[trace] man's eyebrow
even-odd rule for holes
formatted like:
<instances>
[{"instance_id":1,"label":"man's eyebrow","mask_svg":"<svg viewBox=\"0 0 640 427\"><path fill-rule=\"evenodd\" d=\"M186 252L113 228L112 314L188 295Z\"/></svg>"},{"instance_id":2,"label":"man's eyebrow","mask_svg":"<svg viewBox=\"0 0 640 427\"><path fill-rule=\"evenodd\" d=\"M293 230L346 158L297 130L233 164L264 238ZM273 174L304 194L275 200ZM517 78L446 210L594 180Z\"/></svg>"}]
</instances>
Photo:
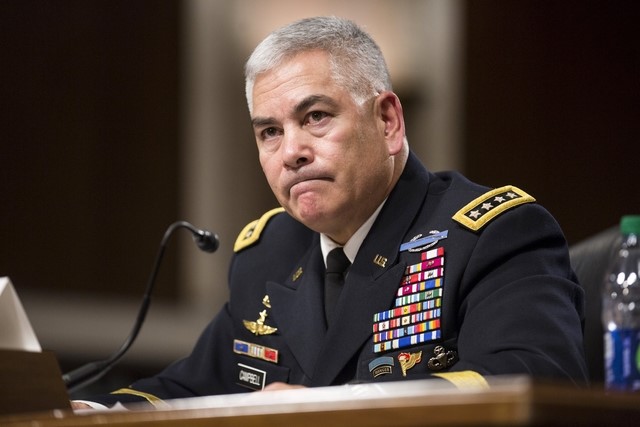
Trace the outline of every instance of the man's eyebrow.
<instances>
[{"instance_id":1,"label":"man's eyebrow","mask_svg":"<svg viewBox=\"0 0 640 427\"><path fill-rule=\"evenodd\" d=\"M304 111L318 103L325 103L331 107L336 108L337 104L332 98L325 95L310 95L298 103L294 108L294 113L299 113Z\"/></svg>"},{"instance_id":2,"label":"man's eyebrow","mask_svg":"<svg viewBox=\"0 0 640 427\"><path fill-rule=\"evenodd\" d=\"M295 105L293 110L294 114L298 114L305 111L314 105L319 103L323 103L333 108L337 108L338 104L330 97L323 95L310 95L302 100L297 104ZM277 121L275 119L268 117L254 117L251 121L254 128L263 127L268 127L277 124Z\"/></svg>"},{"instance_id":3,"label":"man's eyebrow","mask_svg":"<svg viewBox=\"0 0 640 427\"><path fill-rule=\"evenodd\" d=\"M256 117L251 120L252 125L254 128L261 127L266 127L274 125L276 122L274 119L265 117L266 118L260 117Z\"/></svg>"}]
</instances>

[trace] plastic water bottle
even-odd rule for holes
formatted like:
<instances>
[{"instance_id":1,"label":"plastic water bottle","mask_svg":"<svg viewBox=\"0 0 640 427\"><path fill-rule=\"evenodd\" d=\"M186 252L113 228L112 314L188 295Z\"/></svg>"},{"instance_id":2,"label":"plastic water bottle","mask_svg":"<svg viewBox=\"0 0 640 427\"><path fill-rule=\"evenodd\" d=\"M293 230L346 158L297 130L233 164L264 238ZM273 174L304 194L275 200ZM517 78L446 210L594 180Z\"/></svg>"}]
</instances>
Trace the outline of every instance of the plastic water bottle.
<instances>
[{"instance_id":1,"label":"plastic water bottle","mask_svg":"<svg viewBox=\"0 0 640 427\"><path fill-rule=\"evenodd\" d=\"M623 216L620 223L620 232L622 236L622 242L618 251L612 260L603 286L602 317L604 332L605 386L606 390L629 391L640 391L640 241L640 215Z\"/></svg>"}]
</instances>

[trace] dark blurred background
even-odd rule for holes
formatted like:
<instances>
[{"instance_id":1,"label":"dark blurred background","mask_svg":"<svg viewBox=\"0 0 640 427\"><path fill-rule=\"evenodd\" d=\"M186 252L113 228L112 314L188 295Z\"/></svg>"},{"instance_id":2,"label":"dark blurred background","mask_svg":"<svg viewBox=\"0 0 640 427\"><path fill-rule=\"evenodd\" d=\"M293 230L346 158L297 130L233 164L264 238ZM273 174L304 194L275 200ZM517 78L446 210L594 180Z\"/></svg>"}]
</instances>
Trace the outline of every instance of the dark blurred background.
<instances>
[{"instance_id":1,"label":"dark blurred background","mask_svg":"<svg viewBox=\"0 0 640 427\"><path fill-rule=\"evenodd\" d=\"M113 352L128 333L162 235L169 224L181 218L219 233L223 247L214 255L204 255L191 244L188 234L176 234L163 263L149 318L138 343L121 365L90 391L123 386L130 379L153 372L188 351L200 330L226 298L226 269L235 237L244 224L276 205L260 171L245 105L242 66L251 49L268 31L294 19L319 14L344 15L362 23L380 43L389 61L396 89L405 107L410 144L431 170L459 169L474 180L489 186L516 185L531 194L557 218L571 244L617 223L622 214L640 213L638 178L640 122L640 8L636 1L481 1L443 0L326 2L322 6L286 1L81 1L3 0L0 4L0 274L11 278L44 348L55 351L64 371Z\"/></svg>"}]
</instances>

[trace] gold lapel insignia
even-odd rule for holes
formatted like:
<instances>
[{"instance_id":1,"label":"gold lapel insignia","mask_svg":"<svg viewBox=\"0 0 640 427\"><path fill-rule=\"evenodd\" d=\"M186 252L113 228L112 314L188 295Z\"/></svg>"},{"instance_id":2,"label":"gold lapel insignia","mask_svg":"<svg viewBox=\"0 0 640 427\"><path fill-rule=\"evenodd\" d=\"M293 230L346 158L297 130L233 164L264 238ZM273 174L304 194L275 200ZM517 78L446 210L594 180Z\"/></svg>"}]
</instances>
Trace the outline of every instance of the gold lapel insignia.
<instances>
[{"instance_id":1,"label":"gold lapel insignia","mask_svg":"<svg viewBox=\"0 0 640 427\"><path fill-rule=\"evenodd\" d=\"M243 320L243 324L248 330L256 335L268 335L272 334L277 331L277 328L272 327L264 324L268 313L264 310L259 313L259 318L255 321L251 321Z\"/></svg>"},{"instance_id":2,"label":"gold lapel insignia","mask_svg":"<svg viewBox=\"0 0 640 427\"><path fill-rule=\"evenodd\" d=\"M270 308L271 308L270 299L268 295L265 295L262 301L262 303L265 307Z\"/></svg>"},{"instance_id":3,"label":"gold lapel insignia","mask_svg":"<svg viewBox=\"0 0 640 427\"><path fill-rule=\"evenodd\" d=\"M403 352L398 355L398 359L400 363L403 376L406 377L406 372L417 364L421 362L422 351L416 353L407 353Z\"/></svg>"},{"instance_id":4,"label":"gold lapel insignia","mask_svg":"<svg viewBox=\"0 0 640 427\"><path fill-rule=\"evenodd\" d=\"M292 280L295 281L299 279L302 276L303 272L302 268L300 266L295 272L292 277Z\"/></svg>"},{"instance_id":5,"label":"gold lapel insignia","mask_svg":"<svg viewBox=\"0 0 640 427\"><path fill-rule=\"evenodd\" d=\"M373 262L373 263L383 268L385 267L388 260L387 258L378 254L374 257Z\"/></svg>"}]
</instances>

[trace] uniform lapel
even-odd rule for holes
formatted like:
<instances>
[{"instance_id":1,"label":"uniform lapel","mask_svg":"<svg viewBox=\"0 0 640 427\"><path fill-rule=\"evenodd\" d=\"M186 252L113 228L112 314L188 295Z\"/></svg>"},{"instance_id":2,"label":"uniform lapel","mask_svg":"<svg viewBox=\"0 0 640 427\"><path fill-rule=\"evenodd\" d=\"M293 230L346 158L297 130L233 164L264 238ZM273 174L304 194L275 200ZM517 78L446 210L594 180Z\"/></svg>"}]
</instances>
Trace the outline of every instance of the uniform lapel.
<instances>
[{"instance_id":1,"label":"uniform lapel","mask_svg":"<svg viewBox=\"0 0 640 427\"><path fill-rule=\"evenodd\" d=\"M428 186L428 174L419 164L412 154L403 175L385 204L371 230L360 249L346 279L345 286L336 309L335 325L328 333L320 352L312 381L314 385L329 385L372 334L373 314L390 308L406 266L398 263L399 255L399 248L425 199Z\"/></svg>"},{"instance_id":2,"label":"uniform lapel","mask_svg":"<svg viewBox=\"0 0 640 427\"><path fill-rule=\"evenodd\" d=\"M272 307L271 314L288 345L304 372L310 378L313 374L315 365L325 334L325 325L323 305L323 281L324 267L318 238L315 242L301 259L284 283L267 282L267 291L270 298Z\"/></svg>"}]
</instances>

